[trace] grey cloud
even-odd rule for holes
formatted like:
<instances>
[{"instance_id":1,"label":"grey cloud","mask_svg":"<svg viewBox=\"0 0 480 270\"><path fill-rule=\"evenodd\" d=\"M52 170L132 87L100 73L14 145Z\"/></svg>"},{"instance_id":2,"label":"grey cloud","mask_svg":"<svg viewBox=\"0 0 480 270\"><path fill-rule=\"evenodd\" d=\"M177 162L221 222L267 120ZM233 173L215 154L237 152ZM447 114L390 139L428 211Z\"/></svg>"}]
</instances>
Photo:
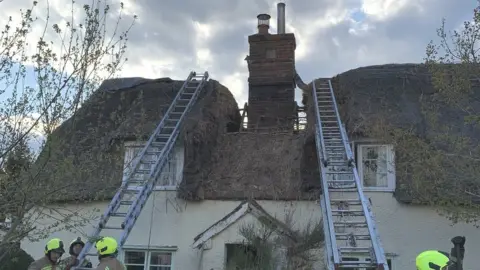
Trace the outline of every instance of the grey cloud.
<instances>
[{"instance_id":1,"label":"grey cloud","mask_svg":"<svg viewBox=\"0 0 480 270\"><path fill-rule=\"evenodd\" d=\"M382 21L378 21L367 17L365 22L375 27L367 33L359 36L349 34L350 23L346 21L317 33L315 38L316 50L306 59L297 61L297 68L303 77L310 79L321 76L332 76L338 73L357 67L374 64L382 64L394 62L421 62L425 54L425 45L436 36L436 29L440 26L442 14L446 14L447 22L450 27L456 26L471 15L471 11L465 3L458 5L452 1L442 0L444 1L427 2L423 7L423 13L411 7L405 9L395 16ZM365 47L370 57L361 61L358 57L360 47ZM332 40L333 36L337 39L341 47L336 47Z\"/></svg>"},{"instance_id":2,"label":"grey cloud","mask_svg":"<svg viewBox=\"0 0 480 270\"><path fill-rule=\"evenodd\" d=\"M151 66L144 67L136 73L127 76L143 76L144 69L152 69L158 77L169 76L180 78L196 67L195 29L194 22L213 24L217 29L207 45L211 51L213 66L209 71L217 80L239 71L244 73L247 69L238 63L238 58L248 54L248 45L247 36L255 32L256 14L275 12L275 0L238 0L234 1L216 0L197 1L193 0L178 1L168 0L144 0L134 2L141 7L139 22L130 34L129 55L130 61L137 65L146 59L160 60L164 57L174 57L178 60L169 72L165 67ZM472 1L432 0L417 1L411 0L412 5L422 5L423 11L410 7L391 17L380 21L368 16L363 21L375 28L358 36L348 33L353 23L347 20L317 31L314 36L310 54L296 62L297 69L305 81L322 76L330 76L360 66L393 62L421 62L425 51L425 47L429 40L435 37L435 30L440 24L442 17L446 17L449 28L456 26L463 21L470 18L473 7ZM292 23L302 35L313 20L324 17L328 10L336 9L357 8L361 6L361 0L294 0L286 1L287 7L286 13L288 22ZM0 4L0 8L7 3L11 6L16 1L6 0ZM366 49L367 57L361 57L361 47ZM339 42L340 46L335 45L333 37ZM221 82L228 85L229 82Z\"/></svg>"}]
</instances>

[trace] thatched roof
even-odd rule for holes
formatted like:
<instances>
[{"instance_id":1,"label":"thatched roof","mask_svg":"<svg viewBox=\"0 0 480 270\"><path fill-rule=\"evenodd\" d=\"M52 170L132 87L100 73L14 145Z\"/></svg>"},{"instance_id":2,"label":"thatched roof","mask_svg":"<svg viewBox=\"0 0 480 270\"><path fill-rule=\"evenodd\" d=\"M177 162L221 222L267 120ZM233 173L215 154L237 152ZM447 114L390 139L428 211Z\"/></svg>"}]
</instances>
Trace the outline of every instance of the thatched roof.
<instances>
[{"instance_id":1,"label":"thatched roof","mask_svg":"<svg viewBox=\"0 0 480 270\"><path fill-rule=\"evenodd\" d=\"M183 182L189 186L187 190L195 190L199 192L188 194L187 199L221 199L225 200L260 199L294 200L299 199L318 199L318 191L319 175L316 160L315 144L313 140L306 140L305 134L275 133L268 134L252 133L230 133L218 137L216 146L212 150L212 154L208 160L209 165L198 172L198 176L192 177Z\"/></svg>"},{"instance_id":2,"label":"thatched roof","mask_svg":"<svg viewBox=\"0 0 480 270\"><path fill-rule=\"evenodd\" d=\"M458 106L447 105L438 101L438 95L431 83L429 72L422 65L384 65L355 69L339 75L332 79L342 118L351 137L368 137L392 143L396 146L397 199L404 202L418 202L422 200L443 197L451 198L467 186L479 187L478 176L480 165L457 156L449 158L437 149L446 150L454 143L439 140L438 134L449 134L468 139L468 150L478 149L479 132L477 128L465 124L464 118L465 114ZM190 200L213 199L276 199L281 200L318 199L320 184L314 138L312 132L313 114L309 113L307 131L299 134L275 133L268 134L250 133L227 133L227 129L232 132L239 130L240 118L237 105L231 93L217 82L212 80L189 115L181 134L185 147L185 163L183 179L177 196ZM150 80L139 79L135 84L110 93L100 89L84 104L75 117L67 121L48 138L49 148L43 151L37 165L41 165L48 159L41 178L54 187L69 187L56 193L56 198L65 200L109 198L120 184L123 165L123 141L148 137L168 107L183 82L168 79ZM466 103L480 115L480 98L475 96ZM433 122L425 113L426 109L436 108L441 121ZM480 190L469 190L478 194ZM450 127L446 133L445 126Z\"/></svg>"},{"instance_id":3,"label":"thatched roof","mask_svg":"<svg viewBox=\"0 0 480 270\"><path fill-rule=\"evenodd\" d=\"M38 185L46 184L56 190L54 200L70 200L110 199L121 183L123 167L123 141L127 140L148 138L182 85L184 81L174 81L168 78L154 80L141 79L126 86L124 82L115 81L125 85L114 91L103 91L107 88L112 89L111 82L103 85L84 103L75 116L63 123L47 140L47 146L42 152L36 163L36 169L41 168ZM240 117L237 105L230 91L214 80L210 80L186 120L181 133L184 141L188 161L185 166L185 178L189 179L190 175L195 175L202 168L206 166L205 157L209 158L210 150L215 143L217 136L226 132L228 128L239 129ZM44 192L52 192L51 188Z\"/></svg>"},{"instance_id":4,"label":"thatched roof","mask_svg":"<svg viewBox=\"0 0 480 270\"><path fill-rule=\"evenodd\" d=\"M472 199L467 193L480 194L479 161L471 158L459 158L466 153L478 158L480 153L478 145L480 134L478 126L466 124L467 110L474 115L480 115L480 93L476 85L471 85L471 93L464 93L455 103L444 100L432 84L431 74L425 65L405 64L362 67L335 76L332 81L342 119L351 138L367 137L395 144L396 150L396 170L397 186L395 194L398 201L420 203L444 203L443 199L456 200L460 197ZM470 192L462 192L471 188Z\"/></svg>"}]
</instances>

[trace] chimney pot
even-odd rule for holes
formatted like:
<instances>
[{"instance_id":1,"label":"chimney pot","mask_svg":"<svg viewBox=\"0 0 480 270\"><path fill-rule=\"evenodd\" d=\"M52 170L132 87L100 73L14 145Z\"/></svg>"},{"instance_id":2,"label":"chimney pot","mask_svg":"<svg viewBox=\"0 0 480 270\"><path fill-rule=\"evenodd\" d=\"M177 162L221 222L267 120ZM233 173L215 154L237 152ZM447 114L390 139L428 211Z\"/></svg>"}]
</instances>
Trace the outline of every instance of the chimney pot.
<instances>
[{"instance_id":1,"label":"chimney pot","mask_svg":"<svg viewBox=\"0 0 480 270\"><path fill-rule=\"evenodd\" d=\"M271 17L270 15L266 14L260 14L257 16L258 22L258 34L268 34L269 26L269 21Z\"/></svg>"}]
</instances>

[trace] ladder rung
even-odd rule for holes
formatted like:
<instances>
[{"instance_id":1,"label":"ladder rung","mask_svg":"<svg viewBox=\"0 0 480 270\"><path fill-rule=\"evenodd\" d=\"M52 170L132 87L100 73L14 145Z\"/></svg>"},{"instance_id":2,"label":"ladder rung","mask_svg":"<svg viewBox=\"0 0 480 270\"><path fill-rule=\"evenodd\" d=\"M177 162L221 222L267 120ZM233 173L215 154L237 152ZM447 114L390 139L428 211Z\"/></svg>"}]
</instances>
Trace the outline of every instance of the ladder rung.
<instances>
[{"instance_id":1,"label":"ladder rung","mask_svg":"<svg viewBox=\"0 0 480 270\"><path fill-rule=\"evenodd\" d=\"M359 191L355 188L333 188L329 187L329 192L356 192Z\"/></svg>"},{"instance_id":2,"label":"ladder rung","mask_svg":"<svg viewBox=\"0 0 480 270\"><path fill-rule=\"evenodd\" d=\"M384 269L382 268L378 268L378 265L374 263L365 262L351 261L350 264L345 264L349 262L342 262L337 265L344 269L365 269L365 268L369 270L372 269Z\"/></svg>"},{"instance_id":3,"label":"ladder rung","mask_svg":"<svg viewBox=\"0 0 480 270\"><path fill-rule=\"evenodd\" d=\"M345 203L349 205L361 205L361 201L357 199L332 199L329 201L333 204L334 203Z\"/></svg>"},{"instance_id":4,"label":"ladder rung","mask_svg":"<svg viewBox=\"0 0 480 270\"><path fill-rule=\"evenodd\" d=\"M120 205L131 205L133 202L134 201L120 201Z\"/></svg>"},{"instance_id":5,"label":"ladder rung","mask_svg":"<svg viewBox=\"0 0 480 270\"><path fill-rule=\"evenodd\" d=\"M123 230L123 228L121 227L107 226L102 226L102 229L113 230Z\"/></svg>"},{"instance_id":6,"label":"ladder rung","mask_svg":"<svg viewBox=\"0 0 480 270\"><path fill-rule=\"evenodd\" d=\"M354 234L338 233L336 233L337 240L347 240L349 239L353 236L355 240L371 240L371 239L370 235L366 234L357 234L359 235Z\"/></svg>"},{"instance_id":7,"label":"ladder rung","mask_svg":"<svg viewBox=\"0 0 480 270\"><path fill-rule=\"evenodd\" d=\"M151 145L152 146L156 148L162 148L166 145L165 142L152 142Z\"/></svg>"},{"instance_id":8,"label":"ladder rung","mask_svg":"<svg viewBox=\"0 0 480 270\"><path fill-rule=\"evenodd\" d=\"M362 215L363 217L364 213L363 210L332 210L332 213L345 213L355 215Z\"/></svg>"},{"instance_id":9,"label":"ladder rung","mask_svg":"<svg viewBox=\"0 0 480 270\"><path fill-rule=\"evenodd\" d=\"M345 183L356 182L353 180L329 180L326 182L331 183Z\"/></svg>"},{"instance_id":10,"label":"ladder rung","mask_svg":"<svg viewBox=\"0 0 480 270\"><path fill-rule=\"evenodd\" d=\"M115 217L126 217L127 213L111 213L110 216Z\"/></svg>"},{"instance_id":11,"label":"ladder rung","mask_svg":"<svg viewBox=\"0 0 480 270\"><path fill-rule=\"evenodd\" d=\"M334 226L348 226L363 227L367 226L367 225L365 221L335 221L333 222Z\"/></svg>"},{"instance_id":12,"label":"ladder rung","mask_svg":"<svg viewBox=\"0 0 480 270\"><path fill-rule=\"evenodd\" d=\"M143 165L153 165L157 162L153 160L151 161L147 161L142 159L141 161L140 159L140 163Z\"/></svg>"},{"instance_id":13,"label":"ladder rung","mask_svg":"<svg viewBox=\"0 0 480 270\"><path fill-rule=\"evenodd\" d=\"M371 247L368 247L365 246L361 247L339 247L340 250L345 252L349 252L354 251L352 252L359 251L370 251L371 249Z\"/></svg>"}]
</instances>

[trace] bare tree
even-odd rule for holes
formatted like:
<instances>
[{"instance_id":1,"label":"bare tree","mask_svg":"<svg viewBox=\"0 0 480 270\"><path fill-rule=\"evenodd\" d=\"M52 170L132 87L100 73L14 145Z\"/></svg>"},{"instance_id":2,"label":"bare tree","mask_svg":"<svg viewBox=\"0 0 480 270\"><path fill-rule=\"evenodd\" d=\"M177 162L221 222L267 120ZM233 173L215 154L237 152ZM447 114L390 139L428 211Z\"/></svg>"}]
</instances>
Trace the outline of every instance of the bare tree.
<instances>
[{"instance_id":1,"label":"bare tree","mask_svg":"<svg viewBox=\"0 0 480 270\"><path fill-rule=\"evenodd\" d=\"M22 149L38 136L48 138L52 132L67 119L75 116L77 110L103 80L116 76L127 59L125 57L129 32L137 17L128 18L129 22L124 22L125 13L123 3L118 7L118 12L101 0L91 0L89 4L81 5L72 0L64 5L70 5L69 16L61 18L52 18L50 6L42 7L35 0L29 9L21 10L18 18L11 16L0 35L0 167L5 168L8 157ZM72 222L82 220L77 213L66 214L59 209L49 208L50 196L61 189L68 189L68 185L51 187L48 191L39 192L39 170L32 174L27 165L16 169L15 174L0 174L0 181L7 190L9 199L0 205L0 215L11 217L11 222L0 236L0 254L5 254L4 250L28 236L32 241L47 237L52 231L72 228ZM53 223L36 230L35 220L62 212L62 218ZM44 141L40 147L46 147Z\"/></svg>"}]
</instances>

